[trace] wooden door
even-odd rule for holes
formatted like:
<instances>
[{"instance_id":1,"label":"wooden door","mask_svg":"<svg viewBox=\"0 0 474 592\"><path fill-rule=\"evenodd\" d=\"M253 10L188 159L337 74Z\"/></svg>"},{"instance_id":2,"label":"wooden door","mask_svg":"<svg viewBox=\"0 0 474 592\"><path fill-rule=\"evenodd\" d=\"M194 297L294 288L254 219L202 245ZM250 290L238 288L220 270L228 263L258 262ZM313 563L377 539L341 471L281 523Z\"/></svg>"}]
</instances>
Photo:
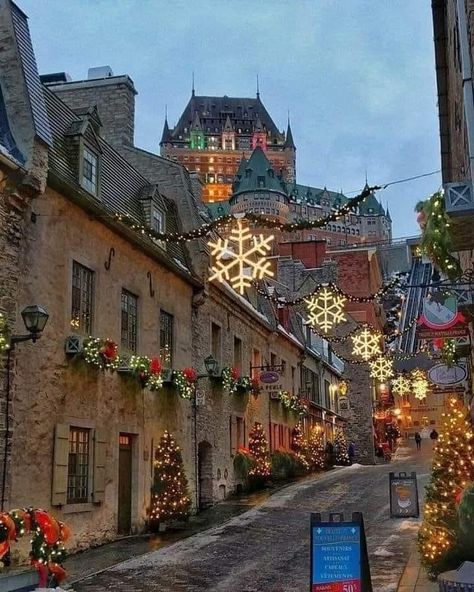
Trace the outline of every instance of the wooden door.
<instances>
[{"instance_id":1,"label":"wooden door","mask_svg":"<svg viewBox=\"0 0 474 592\"><path fill-rule=\"evenodd\" d=\"M119 468L118 491L118 534L129 534L131 530L131 512L132 490L132 436L128 434L120 434L119 439Z\"/></svg>"}]
</instances>

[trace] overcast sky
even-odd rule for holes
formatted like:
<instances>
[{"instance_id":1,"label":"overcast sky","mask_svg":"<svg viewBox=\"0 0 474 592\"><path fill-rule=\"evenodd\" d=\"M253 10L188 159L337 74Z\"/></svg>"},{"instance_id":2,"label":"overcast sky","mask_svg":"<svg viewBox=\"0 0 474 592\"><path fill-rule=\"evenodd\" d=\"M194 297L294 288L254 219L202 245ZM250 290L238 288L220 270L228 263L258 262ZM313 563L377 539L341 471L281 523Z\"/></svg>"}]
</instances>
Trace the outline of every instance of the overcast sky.
<instances>
[{"instance_id":1,"label":"overcast sky","mask_svg":"<svg viewBox=\"0 0 474 592\"><path fill-rule=\"evenodd\" d=\"M86 79L88 67L110 64L115 74L129 74L137 87L135 144L148 150L158 151L166 104L171 125L175 123L190 97L192 70L195 74L196 93L207 95L254 96L258 73L262 100L279 128L286 129L287 112L289 108L297 152L297 180L301 183L351 192L364 186L366 169L370 184L379 184L439 169L438 127L430 0L16 0L28 16L40 73L66 71L75 79ZM440 174L394 187L378 193L384 205L389 202L396 237L418 234L413 205L440 186Z\"/></svg>"}]
</instances>

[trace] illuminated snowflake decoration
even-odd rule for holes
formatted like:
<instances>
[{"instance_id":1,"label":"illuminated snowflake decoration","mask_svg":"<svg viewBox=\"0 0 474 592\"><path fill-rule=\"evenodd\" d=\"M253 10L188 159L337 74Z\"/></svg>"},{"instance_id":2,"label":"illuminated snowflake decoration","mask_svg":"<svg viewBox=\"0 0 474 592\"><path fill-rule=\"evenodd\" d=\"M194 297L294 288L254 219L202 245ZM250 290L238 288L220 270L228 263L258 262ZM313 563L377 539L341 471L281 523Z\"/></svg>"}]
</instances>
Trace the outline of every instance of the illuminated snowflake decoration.
<instances>
[{"instance_id":1,"label":"illuminated snowflake decoration","mask_svg":"<svg viewBox=\"0 0 474 592\"><path fill-rule=\"evenodd\" d=\"M391 384L393 393L402 396L409 393L411 387L411 383L409 379L402 374L400 374L394 379L393 379Z\"/></svg>"},{"instance_id":2,"label":"illuminated snowflake decoration","mask_svg":"<svg viewBox=\"0 0 474 592\"><path fill-rule=\"evenodd\" d=\"M234 290L244 295L245 289L251 286L252 282L257 279L262 279L266 276L273 277L270 261L266 260L266 256L271 250L270 244L274 239L273 235L266 237L262 235L253 236L248 227L244 227L241 220L237 220L237 228L233 228L228 239L219 238L216 242L208 242L213 260L211 267L212 274L209 279L212 280L216 279L221 282L228 281Z\"/></svg>"},{"instance_id":3,"label":"illuminated snowflake decoration","mask_svg":"<svg viewBox=\"0 0 474 592\"><path fill-rule=\"evenodd\" d=\"M411 372L411 389L416 399L422 400L425 399L428 393L429 388L429 384L426 372L420 369L416 369Z\"/></svg>"},{"instance_id":4,"label":"illuminated snowflake decoration","mask_svg":"<svg viewBox=\"0 0 474 592\"><path fill-rule=\"evenodd\" d=\"M394 367L392 359L381 356L369 363L370 369L370 375L371 377L383 382L390 378L394 375Z\"/></svg>"},{"instance_id":5,"label":"illuminated snowflake decoration","mask_svg":"<svg viewBox=\"0 0 474 592\"><path fill-rule=\"evenodd\" d=\"M353 354L360 356L366 361L382 353L380 344L381 334L378 332L372 332L366 326L363 330L351 337L353 344Z\"/></svg>"},{"instance_id":6,"label":"illuminated snowflake decoration","mask_svg":"<svg viewBox=\"0 0 474 592\"><path fill-rule=\"evenodd\" d=\"M346 321L346 317L344 313L344 305L347 299L326 287L305 300L307 307L309 324L315 329L319 327L326 333L333 327L342 322Z\"/></svg>"}]
</instances>

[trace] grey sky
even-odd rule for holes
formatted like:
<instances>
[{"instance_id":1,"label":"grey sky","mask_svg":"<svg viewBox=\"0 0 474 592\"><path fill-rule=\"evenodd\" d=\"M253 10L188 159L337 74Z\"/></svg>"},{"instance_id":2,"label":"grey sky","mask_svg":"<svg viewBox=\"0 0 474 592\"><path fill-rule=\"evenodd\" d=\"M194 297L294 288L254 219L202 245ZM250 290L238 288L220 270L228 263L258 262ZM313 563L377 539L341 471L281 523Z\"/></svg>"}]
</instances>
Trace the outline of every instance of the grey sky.
<instances>
[{"instance_id":1,"label":"grey sky","mask_svg":"<svg viewBox=\"0 0 474 592\"><path fill-rule=\"evenodd\" d=\"M16 0L28 16L40 72L66 71L75 79L85 79L89 67L110 64L115 74L130 74L139 93L136 102L136 145L158 152L166 103L170 124L174 124L189 99L193 69L197 94L240 96L253 96L258 72L262 100L280 129L285 129L288 108L297 150L297 181L347 192L362 188L367 168L369 183L382 183L439 169L439 146L430 0ZM413 204L440 186L440 174L429 178L395 186L379 193L384 205L388 202L394 223L394 236L405 236L417 233Z\"/></svg>"}]
</instances>

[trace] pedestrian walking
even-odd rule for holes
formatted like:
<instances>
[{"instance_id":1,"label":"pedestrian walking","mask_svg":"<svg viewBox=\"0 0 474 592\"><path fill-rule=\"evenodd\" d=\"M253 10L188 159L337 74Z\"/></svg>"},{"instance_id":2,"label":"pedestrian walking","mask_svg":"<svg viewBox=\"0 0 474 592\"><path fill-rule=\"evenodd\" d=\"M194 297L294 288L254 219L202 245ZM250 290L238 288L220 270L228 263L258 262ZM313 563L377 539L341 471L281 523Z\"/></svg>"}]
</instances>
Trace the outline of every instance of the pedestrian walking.
<instances>
[{"instance_id":1,"label":"pedestrian walking","mask_svg":"<svg viewBox=\"0 0 474 592\"><path fill-rule=\"evenodd\" d=\"M326 460L326 464L329 468L335 464L334 453L334 447L332 443L328 440L326 444L325 451Z\"/></svg>"},{"instance_id":2,"label":"pedestrian walking","mask_svg":"<svg viewBox=\"0 0 474 592\"><path fill-rule=\"evenodd\" d=\"M430 434L430 439L432 440L432 444L434 448L436 444L439 436L438 432L433 428L432 432Z\"/></svg>"},{"instance_id":3,"label":"pedestrian walking","mask_svg":"<svg viewBox=\"0 0 474 592\"><path fill-rule=\"evenodd\" d=\"M416 432L415 434L415 438L416 448L417 450L421 450L421 440L422 440L421 436L419 432Z\"/></svg>"},{"instance_id":4,"label":"pedestrian walking","mask_svg":"<svg viewBox=\"0 0 474 592\"><path fill-rule=\"evenodd\" d=\"M352 441L351 441L348 447L348 453L350 464L352 465L354 460L355 454L355 443Z\"/></svg>"}]
</instances>

